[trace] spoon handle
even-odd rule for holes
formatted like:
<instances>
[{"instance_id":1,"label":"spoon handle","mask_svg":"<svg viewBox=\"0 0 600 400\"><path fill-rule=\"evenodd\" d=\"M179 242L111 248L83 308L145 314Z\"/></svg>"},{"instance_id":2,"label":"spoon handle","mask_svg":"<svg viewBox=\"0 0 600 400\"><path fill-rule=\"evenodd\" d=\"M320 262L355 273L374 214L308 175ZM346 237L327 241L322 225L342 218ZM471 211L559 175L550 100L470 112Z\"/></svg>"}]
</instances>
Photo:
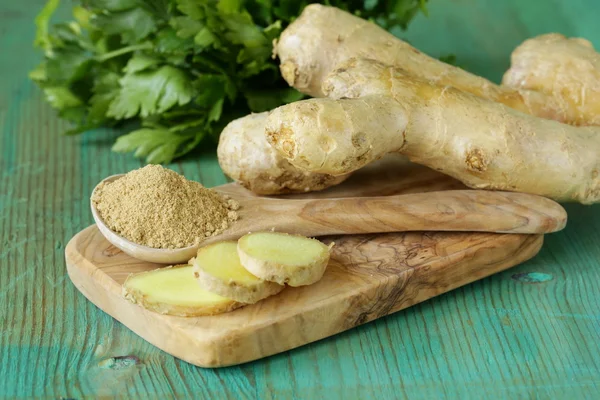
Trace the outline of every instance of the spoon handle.
<instances>
[{"instance_id":1,"label":"spoon handle","mask_svg":"<svg viewBox=\"0 0 600 400\"><path fill-rule=\"evenodd\" d=\"M298 200L278 201L268 206L271 218L265 222L280 231L316 236L324 235L414 231L465 231L538 234L554 232L562 229L566 225L567 215L561 205L549 199L534 195L518 193L470 190L455 190L380 197Z\"/></svg>"}]
</instances>

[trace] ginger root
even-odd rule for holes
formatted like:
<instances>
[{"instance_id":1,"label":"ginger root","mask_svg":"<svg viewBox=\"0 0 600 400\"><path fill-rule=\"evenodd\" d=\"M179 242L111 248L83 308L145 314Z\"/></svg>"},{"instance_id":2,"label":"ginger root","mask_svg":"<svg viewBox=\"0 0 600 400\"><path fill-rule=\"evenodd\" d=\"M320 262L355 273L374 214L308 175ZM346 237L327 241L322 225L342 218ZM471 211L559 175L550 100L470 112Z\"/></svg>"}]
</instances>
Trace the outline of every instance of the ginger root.
<instances>
[{"instance_id":1,"label":"ginger root","mask_svg":"<svg viewBox=\"0 0 600 400\"><path fill-rule=\"evenodd\" d=\"M238 251L242 265L254 275L266 280L292 286L300 286L313 284L322 278L328 263L330 255L330 248L316 239L311 239L303 236L272 232L259 232L246 235L238 240Z\"/></svg>"},{"instance_id":2,"label":"ginger root","mask_svg":"<svg viewBox=\"0 0 600 400\"><path fill-rule=\"evenodd\" d=\"M576 127L522 113L496 102L478 97L451 87L442 86L407 75L402 71L371 60L351 60L332 73L323 86L330 99L310 99L278 107L269 116L266 127L267 140L292 164L309 171L336 175L349 173L391 152L398 152L407 156L410 160L445 173L473 188L515 191L542 195L558 201L578 201L582 203L600 202L600 127ZM334 100L342 97L352 97L348 99Z\"/></svg>"},{"instance_id":3,"label":"ginger root","mask_svg":"<svg viewBox=\"0 0 600 400\"><path fill-rule=\"evenodd\" d=\"M194 278L192 266L186 265L178 265L130 275L123 285L122 290L124 297L134 303L139 304L148 310L162 314L187 317L211 315L228 312L244 305L244 304L218 295L202 289Z\"/></svg>"},{"instance_id":4,"label":"ginger root","mask_svg":"<svg viewBox=\"0 0 600 400\"><path fill-rule=\"evenodd\" d=\"M196 257L192 261L194 275L202 288L208 291L242 303L252 304L277 293L284 289L283 285L259 279L243 267L238 256L237 241L223 241L199 249Z\"/></svg>"},{"instance_id":5,"label":"ginger root","mask_svg":"<svg viewBox=\"0 0 600 400\"><path fill-rule=\"evenodd\" d=\"M250 115L237 119L228 124L221 133L217 150L219 163L225 174L246 188L257 194L268 195L321 190L339 184L349 176L334 176L326 174L314 173L300 170L292 165L277 153L267 142L264 134L265 124L268 112Z\"/></svg>"},{"instance_id":6,"label":"ginger root","mask_svg":"<svg viewBox=\"0 0 600 400\"><path fill-rule=\"evenodd\" d=\"M564 107L574 111L573 123L583 125L600 125L600 54L596 52L590 42L581 38L567 38L560 34L552 33L539 36L525 41L512 52L511 59L511 67L504 75L502 84L515 89L528 89L540 92L564 102Z\"/></svg>"},{"instance_id":7,"label":"ginger root","mask_svg":"<svg viewBox=\"0 0 600 400\"><path fill-rule=\"evenodd\" d=\"M337 8L313 4L306 7L300 16L284 30L275 46L274 53L280 57L282 75L289 84L300 91L315 97L323 97L322 83L328 74L342 63L352 58L369 58L391 66L402 68L406 73L442 86L451 86L480 97L504 104L519 111L545 118L571 123L597 119L598 114L574 109L570 103L562 101L559 97L548 96L540 92L499 86L483 78L430 57L371 22L361 19Z\"/></svg>"}]
</instances>

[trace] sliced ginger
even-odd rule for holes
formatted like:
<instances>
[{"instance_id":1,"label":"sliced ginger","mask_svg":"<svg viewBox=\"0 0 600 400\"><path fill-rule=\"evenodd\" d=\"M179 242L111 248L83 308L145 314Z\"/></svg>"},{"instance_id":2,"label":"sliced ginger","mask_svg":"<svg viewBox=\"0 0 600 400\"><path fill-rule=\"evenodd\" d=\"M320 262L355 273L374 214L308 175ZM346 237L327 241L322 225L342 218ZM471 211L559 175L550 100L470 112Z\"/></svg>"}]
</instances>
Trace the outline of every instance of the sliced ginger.
<instances>
[{"instance_id":1,"label":"sliced ginger","mask_svg":"<svg viewBox=\"0 0 600 400\"><path fill-rule=\"evenodd\" d=\"M281 291L285 287L280 284L263 280L254 275L241 265L237 249L237 243L233 241L224 241L200 248L193 262L194 268L194 275L202 288L209 291L243 303L252 304Z\"/></svg>"},{"instance_id":2,"label":"sliced ginger","mask_svg":"<svg viewBox=\"0 0 600 400\"><path fill-rule=\"evenodd\" d=\"M188 265L178 265L130 275L123 285L123 294L125 298L134 303L138 304L147 309L162 314L187 317L211 315L228 312L244 305L244 304L208 291L199 286L194 278L193 267Z\"/></svg>"},{"instance_id":3,"label":"sliced ginger","mask_svg":"<svg viewBox=\"0 0 600 400\"><path fill-rule=\"evenodd\" d=\"M320 280L324 273L330 257L330 248L316 239L311 239L306 237L273 232L258 232L246 235L239 239L237 248L242 265L254 275L263 279L281 284L287 284L291 286L300 286L312 284Z\"/></svg>"},{"instance_id":4,"label":"sliced ginger","mask_svg":"<svg viewBox=\"0 0 600 400\"><path fill-rule=\"evenodd\" d=\"M227 312L248 304L252 304L280 292L286 283L292 286L309 285L321 279L328 262L330 248L317 240L299 236L270 232L247 234L238 241L224 241L200 248L195 258L191 260L192 265L178 265L130 275L123 285L122 291L125 298L151 311L163 314L186 317L213 315Z\"/></svg>"}]
</instances>

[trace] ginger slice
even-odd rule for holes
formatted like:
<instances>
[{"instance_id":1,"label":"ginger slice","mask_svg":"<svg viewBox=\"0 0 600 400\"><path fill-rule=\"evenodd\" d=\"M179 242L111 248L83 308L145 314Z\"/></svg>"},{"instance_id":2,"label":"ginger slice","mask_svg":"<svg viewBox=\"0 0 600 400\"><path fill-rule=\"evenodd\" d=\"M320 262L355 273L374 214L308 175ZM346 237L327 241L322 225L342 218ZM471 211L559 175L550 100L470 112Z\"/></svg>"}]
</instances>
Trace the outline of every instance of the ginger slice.
<instances>
[{"instance_id":1,"label":"ginger slice","mask_svg":"<svg viewBox=\"0 0 600 400\"><path fill-rule=\"evenodd\" d=\"M240 307L244 304L208 291L199 286L194 278L193 267L188 265L178 265L130 275L123 285L122 291L125 298L151 311L163 314L186 317L213 315L227 312Z\"/></svg>"},{"instance_id":2,"label":"ginger slice","mask_svg":"<svg viewBox=\"0 0 600 400\"><path fill-rule=\"evenodd\" d=\"M298 235L291 235L283 233L269 232L258 232L248 234L239 239L237 248L242 265L249 271L262 279L292 286L298 286L309 285L320 280L324 273L330 257L331 245L329 247L317 240Z\"/></svg>"},{"instance_id":3,"label":"ginger slice","mask_svg":"<svg viewBox=\"0 0 600 400\"><path fill-rule=\"evenodd\" d=\"M280 284L263 280L252 274L241 265L237 249L237 243L233 241L223 241L199 249L197 255L193 261L194 275L202 288L209 291L243 303L252 304L272 295L279 293L285 287Z\"/></svg>"}]
</instances>

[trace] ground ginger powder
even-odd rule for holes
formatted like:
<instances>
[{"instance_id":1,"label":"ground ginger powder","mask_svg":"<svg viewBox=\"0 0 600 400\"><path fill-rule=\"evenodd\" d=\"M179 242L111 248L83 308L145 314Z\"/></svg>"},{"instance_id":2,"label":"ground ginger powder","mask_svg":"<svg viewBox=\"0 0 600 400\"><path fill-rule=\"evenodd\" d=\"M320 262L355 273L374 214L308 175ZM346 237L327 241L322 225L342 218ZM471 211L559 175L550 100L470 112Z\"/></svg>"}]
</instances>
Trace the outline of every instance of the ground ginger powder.
<instances>
[{"instance_id":1,"label":"ground ginger powder","mask_svg":"<svg viewBox=\"0 0 600 400\"><path fill-rule=\"evenodd\" d=\"M157 165L149 165L128 173L116 181L100 184L92 196L92 200L105 224L112 230L132 242L155 248L167 248L171 249L186 247L200 243L204 238L219 234L238 218L236 211L239 207L238 202L227 198L210 189L203 187L200 183L188 180L176 172Z\"/></svg>"}]
</instances>

